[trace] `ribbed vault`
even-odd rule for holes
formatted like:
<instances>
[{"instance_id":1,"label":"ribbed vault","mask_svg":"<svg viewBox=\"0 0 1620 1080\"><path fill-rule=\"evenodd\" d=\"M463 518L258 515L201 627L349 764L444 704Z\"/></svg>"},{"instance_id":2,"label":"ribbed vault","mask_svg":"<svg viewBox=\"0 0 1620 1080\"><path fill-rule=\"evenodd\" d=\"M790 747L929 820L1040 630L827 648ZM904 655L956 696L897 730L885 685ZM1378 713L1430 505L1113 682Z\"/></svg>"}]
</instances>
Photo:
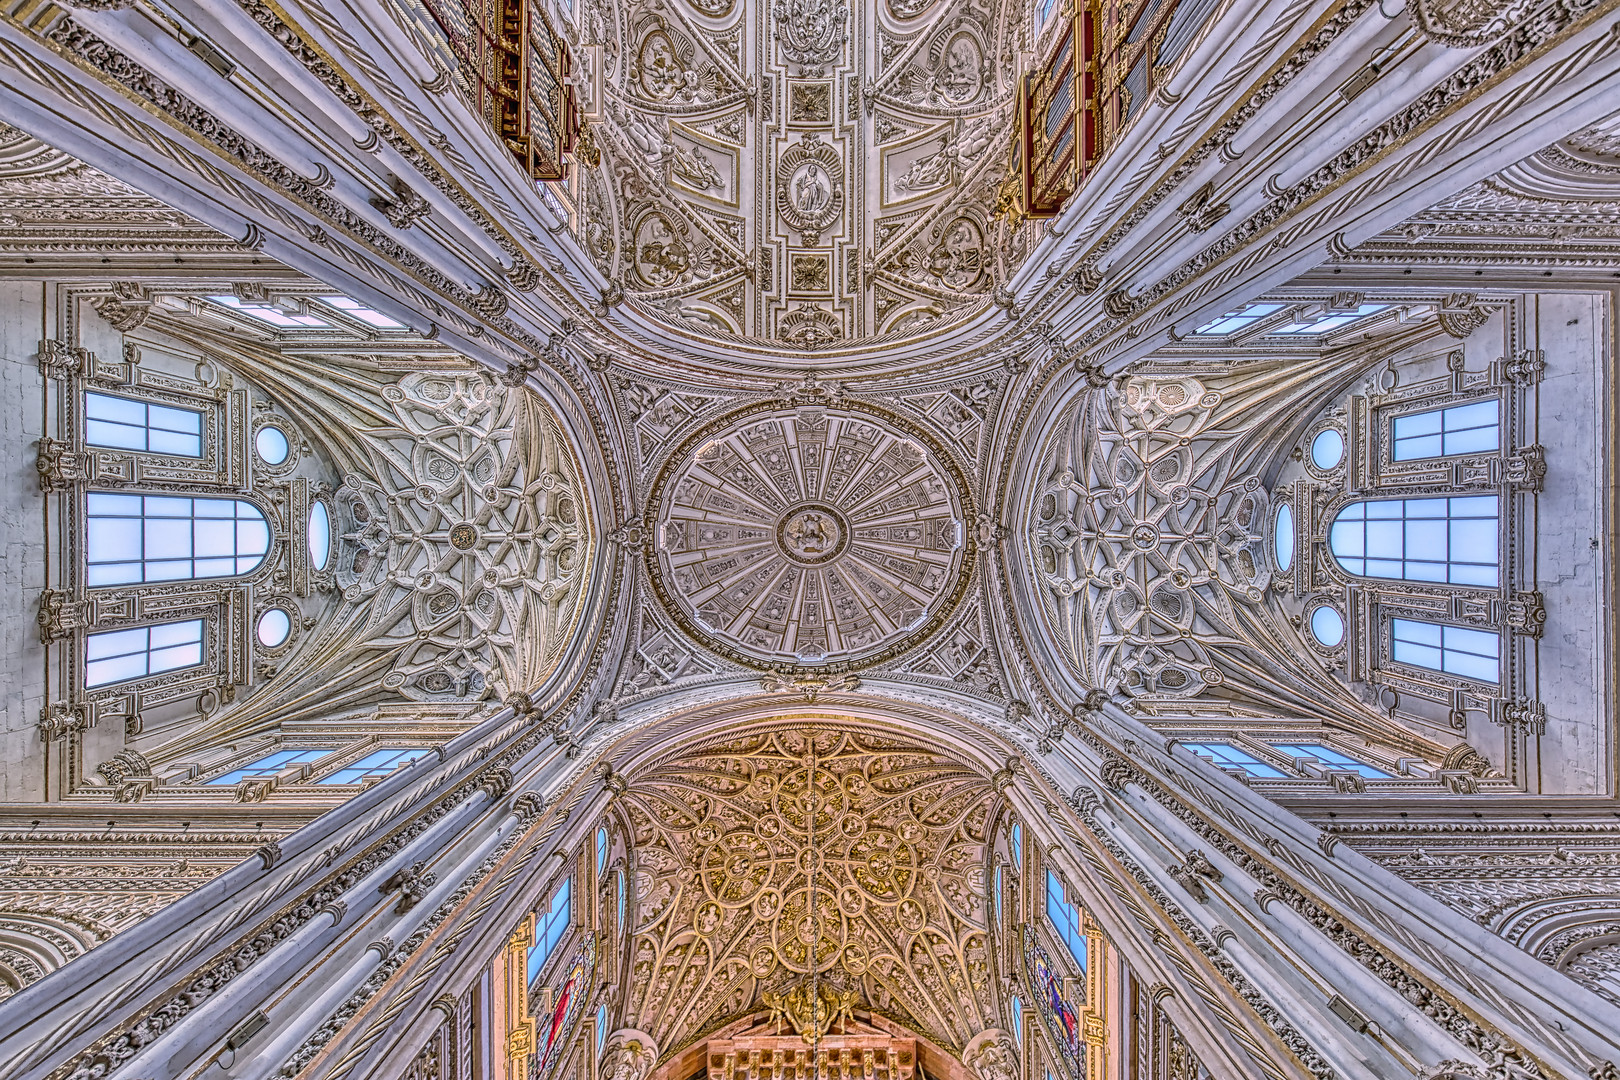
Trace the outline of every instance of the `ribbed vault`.
<instances>
[{"instance_id":1,"label":"ribbed vault","mask_svg":"<svg viewBox=\"0 0 1620 1080\"><path fill-rule=\"evenodd\" d=\"M778 727L686 750L635 775L620 805L636 850L634 937L623 1023L653 1035L666 1056L811 984L844 997L856 1015L890 1021L955 1051L995 1021L996 1005L987 952L985 861L986 827L998 797L977 772L920 744L828 725Z\"/></svg>"}]
</instances>

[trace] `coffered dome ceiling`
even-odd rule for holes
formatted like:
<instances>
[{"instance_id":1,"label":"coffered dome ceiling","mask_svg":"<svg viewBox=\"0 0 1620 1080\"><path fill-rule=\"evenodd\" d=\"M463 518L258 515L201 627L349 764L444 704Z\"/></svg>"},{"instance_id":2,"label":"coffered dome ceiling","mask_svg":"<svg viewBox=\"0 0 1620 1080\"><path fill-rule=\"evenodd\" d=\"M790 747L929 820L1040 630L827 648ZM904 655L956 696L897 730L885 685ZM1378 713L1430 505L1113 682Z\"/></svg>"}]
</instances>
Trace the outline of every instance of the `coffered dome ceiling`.
<instances>
[{"instance_id":1,"label":"coffered dome ceiling","mask_svg":"<svg viewBox=\"0 0 1620 1080\"><path fill-rule=\"evenodd\" d=\"M771 401L717 419L685 441L655 482L649 505L654 519L648 566L655 589L675 620L715 651L751 666L793 669L843 667L893 656L939 625L966 589L975 555L964 528L972 505L966 481L947 453L921 430L885 411L851 402L834 407L781 407Z\"/></svg>"},{"instance_id":2,"label":"coffered dome ceiling","mask_svg":"<svg viewBox=\"0 0 1620 1080\"><path fill-rule=\"evenodd\" d=\"M1027 235L988 215L1001 175L1013 97L1010 59L1027 19L1026 5L964 0L887 0L873 4L802 0L766 5L717 0L617 4L587 0L586 39L600 48L605 104L596 132L603 163L584 173L579 198L586 252L641 313L696 335L722 339L744 337L796 348L849 346L867 340L896 341L934 330L983 309L995 284L1024 258Z\"/></svg>"},{"instance_id":3,"label":"coffered dome ceiling","mask_svg":"<svg viewBox=\"0 0 1620 1080\"><path fill-rule=\"evenodd\" d=\"M954 1050L997 1021L986 939L984 845L996 796L985 778L929 749L845 728L792 730L778 725L771 732L747 735L691 751L636 776L621 801L636 851L634 941L623 1023L653 1035L660 1047L682 1047L761 1006L764 993L789 987L812 970L868 1009Z\"/></svg>"}]
</instances>

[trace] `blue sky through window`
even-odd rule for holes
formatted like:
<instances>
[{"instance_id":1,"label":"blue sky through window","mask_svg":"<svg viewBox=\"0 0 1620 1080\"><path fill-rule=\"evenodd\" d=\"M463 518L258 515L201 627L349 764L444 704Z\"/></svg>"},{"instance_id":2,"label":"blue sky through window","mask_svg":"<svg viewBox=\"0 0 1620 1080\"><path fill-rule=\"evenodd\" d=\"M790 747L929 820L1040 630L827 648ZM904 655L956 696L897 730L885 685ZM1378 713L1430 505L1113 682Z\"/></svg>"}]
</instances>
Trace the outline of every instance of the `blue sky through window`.
<instances>
[{"instance_id":1,"label":"blue sky through window","mask_svg":"<svg viewBox=\"0 0 1620 1080\"><path fill-rule=\"evenodd\" d=\"M1062 884L1053 871L1047 870L1046 913L1058 937L1062 941L1082 973L1087 970L1087 941L1081 925L1077 907L1064 898Z\"/></svg>"}]
</instances>

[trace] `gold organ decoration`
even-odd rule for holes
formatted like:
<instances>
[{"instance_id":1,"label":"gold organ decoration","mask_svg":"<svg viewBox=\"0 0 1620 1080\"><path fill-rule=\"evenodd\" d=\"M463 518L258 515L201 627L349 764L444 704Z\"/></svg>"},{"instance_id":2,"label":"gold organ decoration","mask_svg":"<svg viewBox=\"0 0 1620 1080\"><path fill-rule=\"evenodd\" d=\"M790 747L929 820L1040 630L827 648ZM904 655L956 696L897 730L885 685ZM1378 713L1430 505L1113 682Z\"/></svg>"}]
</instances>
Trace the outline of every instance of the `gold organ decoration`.
<instances>
[{"instance_id":1,"label":"gold organ decoration","mask_svg":"<svg viewBox=\"0 0 1620 1080\"><path fill-rule=\"evenodd\" d=\"M550 25L541 6L524 0L423 0L459 67L460 82L477 113L534 179L554 181L566 178L564 155L571 153L581 122L572 87L567 82L572 67L568 44Z\"/></svg>"},{"instance_id":2,"label":"gold organ decoration","mask_svg":"<svg viewBox=\"0 0 1620 1080\"><path fill-rule=\"evenodd\" d=\"M779 725L768 733L742 735L669 760L633 781L624 799L637 854L633 963L623 1022L648 1032L661 1046L683 1046L767 1007L776 1022L754 1035L779 1037L812 1054L831 1053L827 1039L845 1036L856 1004L955 1051L995 1019L988 955L984 852L987 815L996 796L985 778L929 749L851 730ZM886 1033L876 1032L872 1051L901 1053ZM893 1057L894 1080L910 1072L913 1053Z\"/></svg>"},{"instance_id":3,"label":"gold organ decoration","mask_svg":"<svg viewBox=\"0 0 1620 1080\"><path fill-rule=\"evenodd\" d=\"M1014 219L1055 217L1069 198L1100 163L1160 79L1160 54L1178 4L1173 0L1064 0L1064 7L1073 12L1057 28L1039 66L1024 76L1018 91L1016 130L1009 160L1009 181L1003 192L1001 206Z\"/></svg>"},{"instance_id":4,"label":"gold organ decoration","mask_svg":"<svg viewBox=\"0 0 1620 1080\"><path fill-rule=\"evenodd\" d=\"M497 1009L494 1015L504 1020L504 1044L509 1077L516 1078L526 1076L528 1059L536 1047L536 1022L529 1009L527 968L528 950L535 937L535 916L531 911L513 932L502 955L501 977L496 980L498 993L505 1005L505 1010Z\"/></svg>"}]
</instances>

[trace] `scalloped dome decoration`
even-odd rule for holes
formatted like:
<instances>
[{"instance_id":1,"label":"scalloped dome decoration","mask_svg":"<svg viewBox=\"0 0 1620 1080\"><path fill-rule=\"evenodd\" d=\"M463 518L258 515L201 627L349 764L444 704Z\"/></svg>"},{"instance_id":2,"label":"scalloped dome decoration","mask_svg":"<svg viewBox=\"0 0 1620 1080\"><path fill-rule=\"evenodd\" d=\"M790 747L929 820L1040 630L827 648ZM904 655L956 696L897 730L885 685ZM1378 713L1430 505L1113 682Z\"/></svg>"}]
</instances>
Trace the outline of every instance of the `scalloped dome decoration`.
<instances>
[{"instance_id":1,"label":"scalloped dome decoration","mask_svg":"<svg viewBox=\"0 0 1620 1080\"><path fill-rule=\"evenodd\" d=\"M845 669L894 656L938 627L965 590L975 555L964 530L971 506L966 479L932 438L882 410L849 402L837 408L784 407L768 403L720 419L690 438L663 469L649 501L656 518L647 558L656 591L679 625L714 651L750 666L780 669Z\"/></svg>"}]
</instances>

